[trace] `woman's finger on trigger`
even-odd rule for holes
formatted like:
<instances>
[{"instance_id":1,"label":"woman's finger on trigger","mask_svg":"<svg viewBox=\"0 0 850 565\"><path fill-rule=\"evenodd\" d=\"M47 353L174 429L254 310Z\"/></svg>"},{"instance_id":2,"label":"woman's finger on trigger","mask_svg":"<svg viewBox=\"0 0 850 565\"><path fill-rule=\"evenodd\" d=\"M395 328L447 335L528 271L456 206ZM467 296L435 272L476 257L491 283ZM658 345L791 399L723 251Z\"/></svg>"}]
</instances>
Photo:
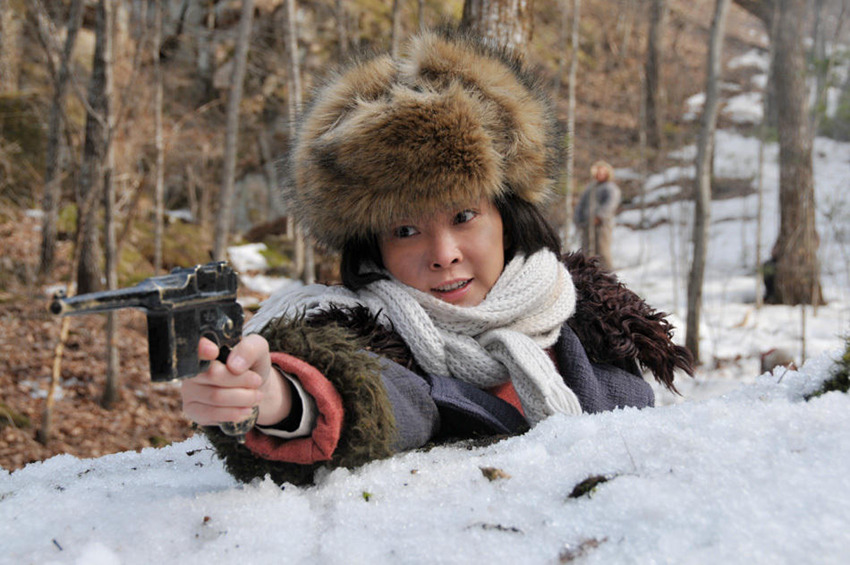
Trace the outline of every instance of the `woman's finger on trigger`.
<instances>
[{"instance_id":1,"label":"woman's finger on trigger","mask_svg":"<svg viewBox=\"0 0 850 565\"><path fill-rule=\"evenodd\" d=\"M227 360L227 366L230 371L236 374L242 373L252 369L256 371L262 373L265 366L270 365L268 341L256 334L252 334L247 336L239 343L234 348ZM261 371L257 371L258 367Z\"/></svg>"},{"instance_id":2,"label":"woman's finger on trigger","mask_svg":"<svg viewBox=\"0 0 850 565\"><path fill-rule=\"evenodd\" d=\"M201 336L198 346L198 354L200 359L210 361L217 359L219 352L218 346L213 342L207 338Z\"/></svg>"},{"instance_id":3,"label":"woman's finger on trigger","mask_svg":"<svg viewBox=\"0 0 850 565\"><path fill-rule=\"evenodd\" d=\"M265 380L271 367L271 360L269 350L269 345L266 339L257 334L250 334L243 339L238 346L241 357L249 364L249 368L260 375Z\"/></svg>"}]
</instances>

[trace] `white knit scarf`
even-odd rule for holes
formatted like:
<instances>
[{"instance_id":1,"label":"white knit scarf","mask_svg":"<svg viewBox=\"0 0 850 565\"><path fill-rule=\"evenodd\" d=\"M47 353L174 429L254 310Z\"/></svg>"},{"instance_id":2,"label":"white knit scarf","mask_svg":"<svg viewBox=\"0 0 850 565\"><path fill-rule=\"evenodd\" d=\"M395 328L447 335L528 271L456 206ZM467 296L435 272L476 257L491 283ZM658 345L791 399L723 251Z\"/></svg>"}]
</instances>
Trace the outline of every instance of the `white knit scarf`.
<instances>
[{"instance_id":1,"label":"white knit scarf","mask_svg":"<svg viewBox=\"0 0 850 565\"><path fill-rule=\"evenodd\" d=\"M259 331L272 320L305 312L310 313L332 304L345 307L362 305L378 315L381 323L396 330L411 350L417 362L425 371L436 375L451 376L484 389L511 381L520 399L527 418L533 424L554 413L578 414L582 411L577 397L566 385L545 350L557 341L562 325L573 312L575 304L575 291L570 274L554 253L544 249L528 257L518 255L508 263L497 282L479 305L471 307L456 306L406 285L393 278L375 282L357 292L338 286L311 285L294 289L286 288L271 296L245 327L246 333Z\"/></svg>"}]
</instances>

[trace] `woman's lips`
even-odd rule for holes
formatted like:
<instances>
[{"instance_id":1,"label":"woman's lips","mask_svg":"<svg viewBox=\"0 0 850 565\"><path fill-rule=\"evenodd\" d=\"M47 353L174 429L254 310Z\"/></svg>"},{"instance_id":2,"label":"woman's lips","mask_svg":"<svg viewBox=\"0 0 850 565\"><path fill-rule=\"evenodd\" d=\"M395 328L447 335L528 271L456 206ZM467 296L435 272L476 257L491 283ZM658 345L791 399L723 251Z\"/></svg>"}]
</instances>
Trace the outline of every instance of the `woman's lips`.
<instances>
[{"instance_id":1,"label":"woman's lips","mask_svg":"<svg viewBox=\"0 0 850 565\"><path fill-rule=\"evenodd\" d=\"M473 279L459 279L457 280L451 281L431 289L437 296L443 300L450 301L455 301L461 298L466 292L468 290Z\"/></svg>"}]
</instances>

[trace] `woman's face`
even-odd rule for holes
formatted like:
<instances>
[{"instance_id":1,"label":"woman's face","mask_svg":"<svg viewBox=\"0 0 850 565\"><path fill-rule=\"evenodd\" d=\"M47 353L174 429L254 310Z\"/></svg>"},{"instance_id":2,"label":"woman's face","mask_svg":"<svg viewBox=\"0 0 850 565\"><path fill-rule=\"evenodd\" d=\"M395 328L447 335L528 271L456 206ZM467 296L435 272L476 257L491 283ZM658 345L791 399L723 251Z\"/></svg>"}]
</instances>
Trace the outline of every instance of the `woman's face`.
<instances>
[{"instance_id":1,"label":"woman's face","mask_svg":"<svg viewBox=\"0 0 850 565\"><path fill-rule=\"evenodd\" d=\"M480 304L498 279L504 267L504 240L502 219L495 205L486 198L469 206L441 211L429 217L399 222L379 237L379 245L384 265L393 276L405 284L450 303L461 306L474 306Z\"/></svg>"}]
</instances>

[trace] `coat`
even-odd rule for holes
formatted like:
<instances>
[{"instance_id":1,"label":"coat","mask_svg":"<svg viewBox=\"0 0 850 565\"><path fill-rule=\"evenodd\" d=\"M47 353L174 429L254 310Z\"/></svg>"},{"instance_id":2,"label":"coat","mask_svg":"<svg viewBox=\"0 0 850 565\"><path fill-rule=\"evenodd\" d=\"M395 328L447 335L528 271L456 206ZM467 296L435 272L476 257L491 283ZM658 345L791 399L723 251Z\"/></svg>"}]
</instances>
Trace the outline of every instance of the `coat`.
<instances>
[{"instance_id":1,"label":"coat","mask_svg":"<svg viewBox=\"0 0 850 565\"><path fill-rule=\"evenodd\" d=\"M318 416L311 435L294 439L282 439L253 429L242 446L213 426L204 429L231 474L243 482L268 475L277 483L309 484L318 468L353 467L400 452L450 440L513 435L529 429L516 395L510 384L486 391L449 376L424 373L398 334L383 327L366 308L331 308L310 316L278 321L262 330L273 352L271 361L281 370L295 377L315 402ZM577 291L576 313L562 326L559 338L549 352L566 384L577 395L583 412L592 413L624 407L652 407L654 400L653 390L640 372L643 366L667 387L673 388L673 370L680 369L692 374L692 358L686 349L671 343L672 328L660 314L599 267L597 262L576 254L565 257Z\"/></svg>"}]
</instances>

